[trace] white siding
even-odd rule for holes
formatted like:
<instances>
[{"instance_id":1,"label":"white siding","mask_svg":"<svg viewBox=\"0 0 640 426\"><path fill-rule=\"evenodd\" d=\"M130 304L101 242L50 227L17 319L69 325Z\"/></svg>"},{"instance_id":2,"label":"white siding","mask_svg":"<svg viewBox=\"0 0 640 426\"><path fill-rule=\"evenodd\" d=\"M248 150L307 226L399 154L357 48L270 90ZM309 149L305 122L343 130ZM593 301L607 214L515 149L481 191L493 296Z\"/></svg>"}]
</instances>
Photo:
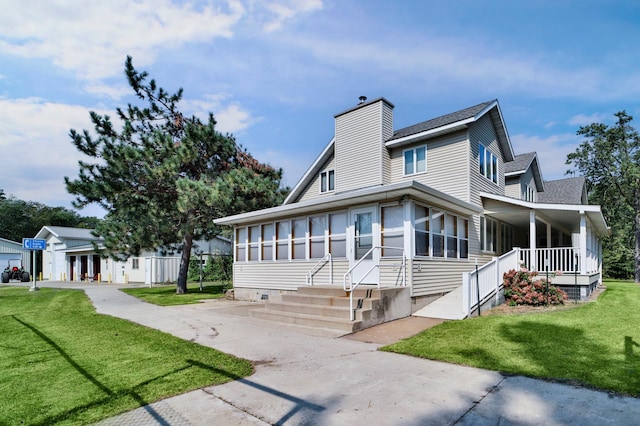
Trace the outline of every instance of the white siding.
<instances>
[{"instance_id":1,"label":"white siding","mask_svg":"<svg viewBox=\"0 0 640 426\"><path fill-rule=\"evenodd\" d=\"M511 178L505 179L505 196L518 199L520 198L521 190L521 186L519 177L517 178L513 177Z\"/></svg>"},{"instance_id":2,"label":"white siding","mask_svg":"<svg viewBox=\"0 0 640 426\"><path fill-rule=\"evenodd\" d=\"M465 201L469 201L469 161L467 131L461 131L432 140L419 142L411 145L395 148L391 152L391 179L393 183L405 181L416 181ZM426 145L427 149L427 172L404 176L404 165L403 154L404 150L414 147Z\"/></svg>"},{"instance_id":3,"label":"white siding","mask_svg":"<svg viewBox=\"0 0 640 426\"><path fill-rule=\"evenodd\" d=\"M278 290L293 290L306 285L306 274L317 262L317 258L312 261L268 262L239 262L234 264L233 271L233 283L235 288L248 288ZM348 271L348 260L343 259L333 261L333 285L342 287L344 274ZM329 281L329 267L327 265L314 275L314 285L328 285Z\"/></svg>"},{"instance_id":4,"label":"white siding","mask_svg":"<svg viewBox=\"0 0 640 426\"><path fill-rule=\"evenodd\" d=\"M481 205L481 201L479 196L479 192L486 192L504 196L504 156L501 150L498 142L496 133L489 115L485 115L477 122L471 125L469 131L469 135L471 150L470 167L471 171L470 176L471 185L470 202ZM498 158L498 186L488 179L480 174L478 158L479 147L480 142Z\"/></svg>"},{"instance_id":5,"label":"white siding","mask_svg":"<svg viewBox=\"0 0 640 426\"><path fill-rule=\"evenodd\" d=\"M413 291L412 296L417 297L445 293L450 291L462 285L462 273L469 272L474 269L475 265L470 262L459 261L452 261L414 260L413 265Z\"/></svg>"},{"instance_id":6,"label":"white siding","mask_svg":"<svg viewBox=\"0 0 640 426\"><path fill-rule=\"evenodd\" d=\"M310 184L306 187L300 197L295 201L297 202L310 200L319 198L329 196L335 193L335 191L328 192L323 194L320 193L320 173L317 173L314 177ZM335 160L333 156L332 158L323 165L320 171L335 169ZM337 172L336 174L336 182L338 179Z\"/></svg>"},{"instance_id":7,"label":"white siding","mask_svg":"<svg viewBox=\"0 0 640 426\"><path fill-rule=\"evenodd\" d=\"M383 184L383 121L382 106L385 102L381 100L348 112L336 117L335 126L336 191L341 192Z\"/></svg>"},{"instance_id":8,"label":"white siding","mask_svg":"<svg viewBox=\"0 0 640 426\"><path fill-rule=\"evenodd\" d=\"M387 140L393 136L393 109L387 104L383 102L382 115L382 135L383 141ZM382 160L383 182L384 184L388 184L392 183L390 153L388 149L382 148Z\"/></svg>"}]
</instances>

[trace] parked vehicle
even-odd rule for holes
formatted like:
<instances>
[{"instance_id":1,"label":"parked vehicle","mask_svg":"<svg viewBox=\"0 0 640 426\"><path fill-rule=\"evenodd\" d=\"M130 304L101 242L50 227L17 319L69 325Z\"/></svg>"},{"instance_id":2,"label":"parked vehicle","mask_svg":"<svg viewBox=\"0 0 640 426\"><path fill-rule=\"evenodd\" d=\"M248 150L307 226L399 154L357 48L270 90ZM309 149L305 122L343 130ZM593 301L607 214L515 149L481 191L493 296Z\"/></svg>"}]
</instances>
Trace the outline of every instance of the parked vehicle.
<instances>
[{"instance_id":1,"label":"parked vehicle","mask_svg":"<svg viewBox=\"0 0 640 426\"><path fill-rule=\"evenodd\" d=\"M22 282L30 282L30 276L29 272L25 270L22 266L21 261L10 260L1 275L1 283L9 283L10 280L18 280Z\"/></svg>"}]
</instances>

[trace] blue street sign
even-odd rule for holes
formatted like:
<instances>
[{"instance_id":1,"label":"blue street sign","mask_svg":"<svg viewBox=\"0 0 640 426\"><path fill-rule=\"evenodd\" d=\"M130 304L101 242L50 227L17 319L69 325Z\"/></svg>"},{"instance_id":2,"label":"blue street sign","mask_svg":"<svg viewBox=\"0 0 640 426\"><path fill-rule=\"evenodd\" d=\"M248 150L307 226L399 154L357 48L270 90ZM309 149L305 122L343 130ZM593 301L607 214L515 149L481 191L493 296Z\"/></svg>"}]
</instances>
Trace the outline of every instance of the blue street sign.
<instances>
[{"instance_id":1,"label":"blue street sign","mask_svg":"<svg viewBox=\"0 0 640 426\"><path fill-rule=\"evenodd\" d=\"M23 239L23 246L25 249L34 250L45 250L46 246L46 240L42 239L24 238Z\"/></svg>"}]
</instances>

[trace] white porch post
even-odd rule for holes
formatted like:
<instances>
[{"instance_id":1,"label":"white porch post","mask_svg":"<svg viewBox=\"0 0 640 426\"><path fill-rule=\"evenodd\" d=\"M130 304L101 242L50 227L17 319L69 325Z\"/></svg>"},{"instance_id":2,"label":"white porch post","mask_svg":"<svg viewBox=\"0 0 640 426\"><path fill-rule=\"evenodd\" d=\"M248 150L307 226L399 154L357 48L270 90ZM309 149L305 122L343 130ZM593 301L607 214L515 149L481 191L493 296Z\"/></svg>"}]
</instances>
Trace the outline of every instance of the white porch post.
<instances>
[{"instance_id":1,"label":"white porch post","mask_svg":"<svg viewBox=\"0 0 640 426\"><path fill-rule=\"evenodd\" d=\"M580 253L580 273L584 275L588 272L586 272L587 266L587 229L586 216L584 211L580 211L580 243L579 247Z\"/></svg>"},{"instance_id":2,"label":"white porch post","mask_svg":"<svg viewBox=\"0 0 640 426\"><path fill-rule=\"evenodd\" d=\"M415 234L414 229L414 202L410 200L403 198L402 203L403 203L404 223L404 248L405 264L404 279L407 281L412 290L413 282L413 251ZM405 280L405 287L407 284Z\"/></svg>"},{"instance_id":3,"label":"white porch post","mask_svg":"<svg viewBox=\"0 0 640 426\"><path fill-rule=\"evenodd\" d=\"M537 271L536 252L536 238L537 234L536 229L536 215L534 210L530 210L530 240L529 244L530 248L530 262L529 269L533 271Z\"/></svg>"}]
</instances>

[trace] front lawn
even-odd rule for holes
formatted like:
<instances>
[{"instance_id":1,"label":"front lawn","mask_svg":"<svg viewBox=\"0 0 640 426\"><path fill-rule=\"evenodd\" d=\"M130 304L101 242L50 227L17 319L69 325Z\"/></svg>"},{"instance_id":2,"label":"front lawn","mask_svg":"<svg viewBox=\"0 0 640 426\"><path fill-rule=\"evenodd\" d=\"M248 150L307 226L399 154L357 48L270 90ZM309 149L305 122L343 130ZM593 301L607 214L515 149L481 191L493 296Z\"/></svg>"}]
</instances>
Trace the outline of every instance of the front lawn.
<instances>
[{"instance_id":1,"label":"front lawn","mask_svg":"<svg viewBox=\"0 0 640 426\"><path fill-rule=\"evenodd\" d=\"M0 425L89 424L170 396L214 384L222 383L251 374L253 370L249 362L179 338L120 319L98 314L83 291L42 288L36 292L30 292L24 287L0 287Z\"/></svg>"},{"instance_id":2,"label":"front lawn","mask_svg":"<svg viewBox=\"0 0 640 426\"><path fill-rule=\"evenodd\" d=\"M573 309L520 315L486 316L459 321L449 321L409 338L383 348L382 350L477 367L511 374L564 381L636 396L640 396L640 287L632 282L610 281L605 283L607 289L598 300Z\"/></svg>"},{"instance_id":3,"label":"front lawn","mask_svg":"<svg viewBox=\"0 0 640 426\"><path fill-rule=\"evenodd\" d=\"M208 299L224 298L224 292L231 285L220 282L204 282L203 287L201 292L199 283L187 283L187 294L176 294L176 284L158 285L157 284L152 287L143 287L122 289L124 292L152 304L164 306L200 303L201 300Z\"/></svg>"}]
</instances>

